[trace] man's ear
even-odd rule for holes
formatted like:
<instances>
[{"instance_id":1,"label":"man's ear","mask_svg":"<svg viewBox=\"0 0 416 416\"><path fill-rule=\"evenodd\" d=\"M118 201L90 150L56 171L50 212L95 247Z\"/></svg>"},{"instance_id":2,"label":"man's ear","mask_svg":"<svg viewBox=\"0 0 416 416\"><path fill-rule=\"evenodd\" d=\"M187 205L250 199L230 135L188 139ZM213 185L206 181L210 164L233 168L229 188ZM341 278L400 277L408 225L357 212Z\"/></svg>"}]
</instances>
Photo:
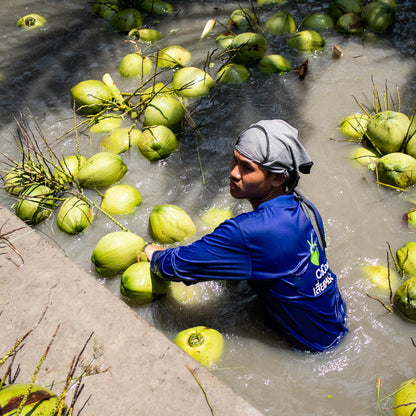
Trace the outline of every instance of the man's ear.
<instances>
[{"instance_id":1,"label":"man's ear","mask_svg":"<svg viewBox=\"0 0 416 416\"><path fill-rule=\"evenodd\" d=\"M284 185L286 181L286 175L281 173L272 173L272 186L276 187L280 187Z\"/></svg>"}]
</instances>

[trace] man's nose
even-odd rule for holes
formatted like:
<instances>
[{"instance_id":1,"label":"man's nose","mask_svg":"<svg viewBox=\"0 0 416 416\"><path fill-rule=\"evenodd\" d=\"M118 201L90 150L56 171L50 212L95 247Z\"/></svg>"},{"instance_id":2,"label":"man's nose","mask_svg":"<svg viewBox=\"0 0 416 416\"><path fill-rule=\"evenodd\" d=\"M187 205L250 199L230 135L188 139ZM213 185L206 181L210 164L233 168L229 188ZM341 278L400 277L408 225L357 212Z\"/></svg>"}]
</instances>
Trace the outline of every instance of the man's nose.
<instances>
[{"instance_id":1,"label":"man's nose","mask_svg":"<svg viewBox=\"0 0 416 416\"><path fill-rule=\"evenodd\" d=\"M231 173L230 174L231 178L236 179L240 179L241 175L240 174L240 172L237 164L236 166L235 166L231 169Z\"/></svg>"}]
</instances>

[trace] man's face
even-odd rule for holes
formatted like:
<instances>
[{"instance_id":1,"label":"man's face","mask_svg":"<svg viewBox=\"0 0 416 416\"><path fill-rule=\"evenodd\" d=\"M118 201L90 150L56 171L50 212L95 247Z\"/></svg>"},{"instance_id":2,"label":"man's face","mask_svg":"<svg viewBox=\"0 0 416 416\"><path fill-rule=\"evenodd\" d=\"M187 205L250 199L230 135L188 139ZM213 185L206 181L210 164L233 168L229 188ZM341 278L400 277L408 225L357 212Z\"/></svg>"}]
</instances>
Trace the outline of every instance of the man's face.
<instances>
[{"instance_id":1,"label":"man's face","mask_svg":"<svg viewBox=\"0 0 416 416\"><path fill-rule=\"evenodd\" d=\"M230 193L234 198L241 199L248 199L251 203L257 201L262 202L272 191L272 175L268 174L267 170L256 163L249 160L234 150L231 166L230 181Z\"/></svg>"}]
</instances>

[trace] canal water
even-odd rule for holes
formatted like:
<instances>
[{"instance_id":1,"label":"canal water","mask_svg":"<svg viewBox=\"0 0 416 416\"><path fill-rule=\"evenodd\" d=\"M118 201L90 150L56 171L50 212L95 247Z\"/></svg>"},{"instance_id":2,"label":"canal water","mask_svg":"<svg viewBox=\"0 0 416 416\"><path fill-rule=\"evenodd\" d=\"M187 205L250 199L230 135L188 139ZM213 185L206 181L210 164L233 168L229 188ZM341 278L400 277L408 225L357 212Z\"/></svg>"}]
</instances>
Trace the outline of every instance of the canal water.
<instances>
[{"instance_id":1,"label":"canal water","mask_svg":"<svg viewBox=\"0 0 416 416\"><path fill-rule=\"evenodd\" d=\"M265 415L369 415L392 414L392 402L387 398L403 381L415 376L415 324L405 320L397 313L390 314L377 299L389 305L389 293L374 286L360 271L364 265L392 265L388 247L394 252L409 241L416 241L416 235L403 220L403 216L413 205L413 190L404 193L378 186L373 173L350 159L357 144L346 141L337 127L343 117L360 111L357 102L371 108L374 102L374 85L382 98L387 91L390 109L395 102L408 115L416 101L416 9L414 1L398 1L396 24L392 30L374 39L342 35L330 30L322 33L327 43L322 51L310 54L296 52L287 46L285 36L278 37L265 33L269 53L278 53L289 59L295 69L308 59L308 72L302 81L295 71L284 75L264 74L253 66L249 81L240 85L216 85L209 96L189 101L189 109L199 132L179 135L179 150L160 162L150 163L134 148L122 155L129 170L121 182L137 186L144 201L132 215L116 218L126 227L149 241L148 219L153 206L164 203L175 204L186 210L198 226L197 238L209 231L201 220L202 213L213 207L230 208L236 214L251 209L246 202L233 200L228 193L230 157L233 143L239 132L260 119L282 118L295 126L314 163L311 175L302 177L299 188L319 209L324 220L328 245L327 255L347 304L349 333L337 347L324 354L309 354L292 351L264 321L260 305L246 284L210 282L194 286L187 302L179 303L167 296L147 306L130 306L172 340L181 329L196 325L207 325L219 330L227 340L224 357L212 371ZM20 154L13 144L17 129L14 117L25 117L35 132L34 121L56 153L63 156L76 153L76 133L67 133L82 117L73 118L69 89L80 81L100 78L109 72L122 92L132 92L141 83L139 79L123 79L117 72L122 56L135 50L125 35L112 31L108 22L92 13L92 4L81 0L41 1L3 0L0 5L0 151L17 161ZM191 65L203 68L210 55L208 70L213 77L221 65L214 38L225 30L229 14L235 9L249 4L244 2L200 1L172 1L176 10L172 16L155 18L144 14L145 24L164 33L158 47L181 45L192 53ZM97 241L108 232L120 230L115 224L96 211L95 221L84 233L74 236L65 235L56 227L56 213L37 227L38 231L117 296L121 277L103 278L95 272L90 257ZM298 24L308 11L325 12L329 3L304 0L265 8L256 8L262 26L276 11L289 10ZM103 134L92 134L84 127L77 130L82 153L87 157L99 151ZM39 13L48 20L42 29L26 31L16 27L17 20L27 13ZM218 22L207 39L199 39L205 24L211 17ZM344 53L340 59L333 59L333 45L339 45ZM14 201L1 191L1 203L11 208ZM88 190L87 195L99 204L100 196ZM377 378L383 382L378 401ZM170 72L161 75L162 81L169 82ZM399 279L392 276L393 289L399 285ZM153 51L142 47L145 54Z\"/></svg>"}]
</instances>

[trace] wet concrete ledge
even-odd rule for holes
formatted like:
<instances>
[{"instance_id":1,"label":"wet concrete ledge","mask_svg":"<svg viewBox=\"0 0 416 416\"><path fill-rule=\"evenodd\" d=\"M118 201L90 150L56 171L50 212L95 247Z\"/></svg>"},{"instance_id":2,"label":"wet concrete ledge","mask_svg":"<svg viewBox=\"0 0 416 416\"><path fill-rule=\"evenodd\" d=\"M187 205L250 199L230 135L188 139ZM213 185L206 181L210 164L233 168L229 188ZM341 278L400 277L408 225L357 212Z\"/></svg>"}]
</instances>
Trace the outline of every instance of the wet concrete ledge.
<instances>
[{"instance_id":1,"label":"wet concrete ledge","mask_svg":"<svg viewBox=\"0 0 416 416\"><path fill-rule=\"evenodd\" d=\"M0 234L5 235L22 256L24 263L19 266L20 260L15 251L0 241L0 358L33 327L33 332L27 337L13 364L14 371L20 364L21 370L17 382L28 382L58 327L58 331L35 382L46 386L55 381L54 392L60 394L73 357L79 354L89 337L93 334L82 356L84 367L88 365L90 375L83 378L84 389L76 404L74 415L87 402L81 414L87 416L123 414L129 416L152 416L167 415L172 416L188 414L227 416L261 416L260 412L254 408L206 369L185 353L161 333L151 326L86 272L68 258L4 207L0 205ZM0 369L0 376L4 375L9 361ZM74 391L70 391L68 402Z\"/></svg>"}]
</instances>

